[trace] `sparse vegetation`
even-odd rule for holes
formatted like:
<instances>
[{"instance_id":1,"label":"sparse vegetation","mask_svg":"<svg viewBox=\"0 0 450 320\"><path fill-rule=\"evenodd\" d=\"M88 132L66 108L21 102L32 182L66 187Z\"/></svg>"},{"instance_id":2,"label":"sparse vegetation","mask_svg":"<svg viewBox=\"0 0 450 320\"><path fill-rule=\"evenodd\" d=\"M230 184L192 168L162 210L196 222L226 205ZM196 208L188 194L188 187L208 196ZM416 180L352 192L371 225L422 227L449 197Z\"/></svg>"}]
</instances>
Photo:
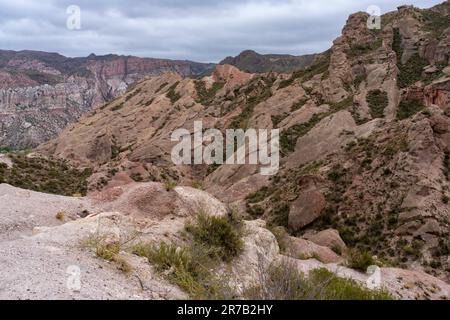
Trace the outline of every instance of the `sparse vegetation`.
<instances>
[{"instance_id":1,"label":"sparse vegetation","mask_svg":"<svg viewBox=\"0 0 450 320\"><path fill-rule=\"evenodd\" d=\"M369 266L376 265L378 265L378 262L373 258L371 254L365 251L361 251L357 249L352 249L349 253L349 267L358 270L365 272Z\"/></svg>"},{"instance_id":2,"label":"sparse vegetation","mask_svg":"<svg viewBox=\"0 0 450 320\"><path fill-rule=\"evenodd\" d=\"M420 13L424 19L427 31L431 32L433 34L434 38L438 39L442 37L442 35L446 29L450 27L450 19L448 16L440 14L441 13L431 10L424 10Z\"/></svg>"},{"instance_id":3,"label":"sparse vegetation","mask_svg":"<svg viewBox=\"0 0 450 320\"><path fill-rule=\"evenodd\" d=\"M381 47L382 45L382 40L383 39L379 38L374 41L370 43L362 44L356 44L352 46L347 50L346 54L351 58L353 58L361 56L371 52Z\"/></svg>"},{"instance_id":4,"label":"sparse vegetation","mask_svg":"<svg viewBox=\"0 0 450 320\"><path fill-rule=\"evenodd\" d=\"M426 60L420 57L419 54L414 54L406 63L402 63L403 50L401 46L402 38L399 29L394 29L394 34L393 49L397 55L397 66L399 70L399 73L397 81L400 88L404 88L418 81L422 78L423 69L429 64Z\"/></svg>"},{"instance_id":5,"label":"sparse vegetation","mask_svg":"<svg viewBox=\"0 0 450 320\"><path fill-rule=\"evenodd\" d=\"M200 80L196 81L195 82L195 86L197 93L198 97L197 102L201 104L206 106L210 105L213 101L217 93L220 89L222 89L225 84L226 83L220 82L214 82L211 87L212 88L206 89L206 85L204 81Z\"/></svg>"},{"instance_id":6,"label":"sparse vegetation","mask_svg":"<svg viewBox=\"0 0 450 320\"><path fill-rule=\"evenodd\" d=\"M118 255L121 247L119 242L113 242L109 243L103 240L99 240L97 244L96 245L96 255L99 257L109 261L112 261L116 255Z\"/></svg>"},{"instance_id":7,"label":"sparse vegetation","mask_svg":"<svg viewBox=\"0 0 450 320\"><path fill-rule=\"evenodd\" d=\"M66 215L67 214L63 211L59 211L55 216L56 219L62 221L65 219Z\"/></svg>"},{"instance_id":8,"label":"sparse vegetation","mask_svg":"<svg viewBox=\"0 0 450 320\"><path fill-rule=\"evenodd\" d=\"M133 246L133 253L147 257L150 263L154 264L158 271L164 273L168 279L182 288L194 299L229 299L233 297L233 293L226 281L215 274L215 269L224 261L228 262L242 251L241 228L239 221L231 217L223 217L209 216L200 212L194 220L187 223L185 227L187 232L193 237L189 245L179 246L172 243L168 244L163 242L157 247L140 244Z\"/></svg>"},{"instance_id":9,"label":"sparse vegetation","mask_svg":"<svg viewBox=\"0 0 450 320\"><path fill-rule=\"evenodd\" d=\"M385 91L377 90L373 90L368 93L368 94L366 99L369 106L372 118L383 118L384 116L384 111L387 106L388 106L388 102L389 102L387 94Z\"/></svg>"},{"instance_id":10,"label":"sparse vegetation","mask_svg":"<svg viewBox=\"0 0 450 320\"><path fill-rule=\"evenodd\" d=\"M238 129L245 129L248 127L248 123L253 113L254 107L261 102L266 100L272 95L271 88L272 82L268 79L262 79L256 78L245 90L246 96L246 100L241 113L232 119L229 128Z\"/></svg>"},{"instance_id":11,"label":"sparse vegetation","mask_svg":"<svg viewBox=\"0 0 450 320\"><path fill-rule=\"evenodd\" d=\"M37 157L29 157L22 153L13 153L9 155L13 163L13 167L9 168L5 165L0 164L0 183L7 183L13 186L40 192L70 196L77 194L86 195L87 191L87 179L92 173L91 169L79 170L74 168L65 162Z\"/></svg>"},{"instance_id":12,"label":"sparse vegetation","mask_svg":"<svg viewBox=\"0 0 450 320\"><path fill-rule=\"evenodd\" d=\"M0 147L0 154L4 154L9 153L13 151L13 149L9 147Z\"/></svg>"},{"instance_id":13,"label":"sparse vegetation","mask_svg":"<svg viewBox=\"0 0 450 320\"><path fill-rule=\"evenodd\" d=\"M271 116L272 126L275 128L277 128L280 123L281 122L290 115L288 114L290 113L285 113L277 115L273 115Z\"/></svg>"},{"instance_id":14,"label":"sparse vegetation","mask_svg":"<svg viewBox=\"0 0 450 320\"><path fill-rule=\"evenodd\" d=\"M289 153L294 151L296 143L298 138L306 134L318 123L322 120L323 116L318 114L314 114L308 122L300 124L295 125L287 129L282 131L280 135L280 142L281 150L283 155L287 155Z\"/></svg>"},{"instance_id":15,"label":"sparse vegetation","mask_svg":"<svg viewBox=\"0 0 450 320\"><path fill-rule=\"evenodd\" d=\"M194 180L193 182L192 180L191 186L196 189L203 190L204 188L203 181L198 180Z\"/></svg>"},{"instance_id":16,"label":"sparse vegetation","mask_svg":"<svg viewBox=\"0 0 450 320\"><path fill-rule=\"evenodd\" d=\"M250 194L246 197L247 203L252 204L260 202L267 198L273 191L268 188L270 187L264 186L262 188L255 192Z\"/></svg>"},{"instance_id":17,"label":"sparse vegetation","mask_svg":"<svg viewBox=\"0 0 450 320\"><path fill-rule=\"evenodd\" d=\"M155 92L156 93L158 93L165 88L168 84L169 83L165 82L161 84Z\"/></svg>"},{"instance_id":18,"label":"sparse vegetation","mask_svg":"<svg viewBox=\"0 0 450 320\"><path fill-rule=\"evenodd\" d=\"M329 51L324 53L320 56L315 63L311 66L305 69L294 72L289 79L284 80L279 83L278 90L289 86L293 84L296 79L301 79L302 82L308 81L316 75L324 73L328 70L330 63L330 56L331 56Z\"/></svg>"},{"instance_id":19,"label":"sparse vegetation","mask_svg":"<svg viewBox=\"0 0 450 320\"><path fill-rule=\"evenodd\" d=\"M151 247L148 252L148 259L156 268L158 272L165 273L171 282L179 286L188 293L191 298L196 299L226 299L231 297L231 289L226 285L226 281L224 281L214 274L213 270L217 265L217 260L211 259L208 248L196 245L181 247L174 244L167 244L163 242L157 247Z\"/></svg>"},{"instance_id":20,"label":"sparse vegetation","mask_svg":"<svg viewBox=\"0 0 450 320\"><path fill-rule=\"evenodd\" d=\"M424 105L419 102L415 100L402 100L399 105L397 113L397 119L399 120L403 120L408 118L414 115L419 112L425 108Z\"/></svg>"},{"instance_id":21,"label":"sparse vegetation","mask_svg":"<svg viewBox=\"0 0 450 320\"><path fill-rule=\"evenodd\" d=\"M211 174L217 170L221 165L221 164L214 163L210 165L208 165L207 172L207 176Z\"/></svg>"},{"instance_id":22,"label":"sparse vegetation","mask_svg":"<svg viewBox=\"0 0 450 320\"><path fill-rule=\"evenodd\" d=\"M140 182L144 181L144 178L143 178L141 173L132 173L130 176L130 178L136 182Z\"/></svg>"},{"instance_id":23,"label":"sparse vegetation","mask_svg":"<svg viewBox=\"0 0 450 320\"><path fill-rule=\"evenodd\" d=\"M123 108L124 104L125 103L121 102L119 103L118 103L114 105L111 107L111 111L117 111Z\"/></svg>"},{"instance_id":24,"label":"sparse vegetation","mask_svg":"<svg viewBox=\"0 0 450 320\"><path fill-rule=\"evenodd\" d=\"M323 119L337 112L349 107L353 104L353 96L350 96L336 103L330 103L331 110L328 112L318 114L314 114L308 122L295 125L287 129L282 131L280 135L280 141L281 153L285 156L290 153L294 151L297 140L301 137L305 135L313 128Z\"/></svg>"},{"instance_id":25,"label":"sparse vegetation","mask_svg":"<svg viewBox=\"0 0 450 320\"><path fill-rule=\"evenodd\" d=\"M284 260L281 264L270 266L267 272L261 270L261 274L257 284L245 291L245 297L254 300L393 300L392 296L386 290L379 290L373 291L366 288L352 280L338 277L326 269L316 269L311 271L308 277L299 272L295 265Z\"/></svg>"},{"instance_id":26,"label":"sparse vegetation","mask_svg":"<svg viewBox=\"0 0 450 320\"><path fill-rule=\"evenodd\" d=\"M209 248L209 253L225 261L230 261L242 251L243 246L240 222L236 219L225 217L212 216L200 213L193 222L191 222L186 225L186 229L193 237L194 242Z\"/></svg>"},{"instance_id":27,"label":"sparse vegetation","mask_svg":"<svg viewBox=\"0 0 450 320\"><path fill-rule=\"evenodd\" d=\"M443 168L443 173L447 180L450 180L450 152L446 152L444 153Z\"/></svg>"},{"instance_id":28,"label":"sparse vegetation","mask_svg":"<svg viewBox=\"0 0 450 320\"><path fill-rule=\"evenodd\" d=\"M300 109L306 104L308 100L305 98L303 98L301 99L297 102L292 105L290 110L292 111L290 112L294 112Z\"/></svg>"},{"instance_id":29,"label":"sparse vegetation","mask_svg":"<svg viewBox=\"0 0 450 320\"><path fill-rule=\"evenodd\" d=\"M178 184L174 181L170 180L167 181L166 180L164 184L166 191L170 191L174 189L177 185Z\"/></svg>"},{"instance_id":30,"label":"sparse vegetation","mask_svg":"<svg viewBox=\"0 0 450 320\"><path fill-rule=\"evenodd\" d=\"M181 93L180 95L176 90L177 85L178 87L179 81L177 81L169 88L167 94L166 93L167 98L169 98L172 104L173 104L178 101L181 97Z\"/></svg>"}]
</instances>

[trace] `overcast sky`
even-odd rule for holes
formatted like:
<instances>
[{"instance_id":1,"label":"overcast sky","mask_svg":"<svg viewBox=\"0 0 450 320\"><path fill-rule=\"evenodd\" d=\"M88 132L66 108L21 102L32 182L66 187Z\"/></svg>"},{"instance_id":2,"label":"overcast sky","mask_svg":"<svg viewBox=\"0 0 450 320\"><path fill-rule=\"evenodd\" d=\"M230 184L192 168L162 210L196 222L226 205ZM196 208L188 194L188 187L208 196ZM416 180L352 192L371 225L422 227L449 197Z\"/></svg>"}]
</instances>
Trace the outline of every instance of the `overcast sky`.
<instances>
[{"instance_id":1,"label":"overcast sky","mask_svg":"<svg viewBox=\"0 0 450 320\"><path fill-rule=\"evenodd\" d=\"M261 53L287 53L297 55L324 51L329 48L333 39L338 36L349 14L358 11L366 11L369 5L378 5L383 13L394 9L399 5L407 2L419 7L429 7L444 0L265 0L141 0L38 0L0 0L0 49L22 50L27 49L56 52L69 56L85 56L91 53L100 54L114 53L137 56L195 60L205 62L217 62L230 55L235 55L246 49L252 49ZM81 10L81 30L71 30L67 28L67 8L71 5L77 5Z\"/></svg>"}]
</instances>

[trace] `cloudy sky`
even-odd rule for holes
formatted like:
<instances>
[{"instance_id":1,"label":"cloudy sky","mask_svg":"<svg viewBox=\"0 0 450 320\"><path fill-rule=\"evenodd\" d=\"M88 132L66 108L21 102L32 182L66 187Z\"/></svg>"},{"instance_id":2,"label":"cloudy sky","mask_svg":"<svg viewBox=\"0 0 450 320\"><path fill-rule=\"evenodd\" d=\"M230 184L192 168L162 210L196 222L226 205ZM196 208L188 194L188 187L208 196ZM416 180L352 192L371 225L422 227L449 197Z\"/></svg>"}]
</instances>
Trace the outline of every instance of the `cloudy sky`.
<instances>
[{"instance_id":1,"label":"cloudy sky","mask_svg":"<svg viewBox=\"0 0 450 320\"><path fill-rule=\"evenodd\" d=\"M383 13L389 11L406 2L421 7L429 7L444 0L181 0L39 0L0 0L0 49L22 50L27 49L57 52L69 56L85 56L91 53L100 54L112 53L150 57L185 59L207 62L217 62L230 55L235 55L245 49L252 49L262 53L280 53L301 54L319 52L327 49L334 38L338 36L346 19L351 12L366 11L369 5L377 5ZM77 5L81 10L81 30L70 30L67 26L67 20L74 21L67 12L69 5Z\"/></svg>"}]
</instances>

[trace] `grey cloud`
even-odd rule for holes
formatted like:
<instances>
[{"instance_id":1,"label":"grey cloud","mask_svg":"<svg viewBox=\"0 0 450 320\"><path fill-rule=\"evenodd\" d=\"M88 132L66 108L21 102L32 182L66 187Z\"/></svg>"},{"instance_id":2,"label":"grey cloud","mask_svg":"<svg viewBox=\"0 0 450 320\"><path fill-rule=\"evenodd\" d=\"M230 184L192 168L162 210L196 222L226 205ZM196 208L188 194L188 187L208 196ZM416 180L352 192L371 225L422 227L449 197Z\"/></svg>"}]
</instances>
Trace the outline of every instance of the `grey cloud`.
<instances>
[{"instance_id":1,"label":"grey cloud","mask_svg":"<svg viewBox=\"0 0 450 320\"><path fill-rule=\"evenodd\" d=\"M314 0L267 0L263 1L247 0L166 0L162 1L121 0L102 0L98 1L78 0L42 0L38 2L30 0L0 0L0 49L29 49L58 52L70 56L84 56L93 52L97 54L116 53L152 57L161 57L216 62L229 55L234 55L245 49L253 49L262 53L281 53L300 54L324 51L338 35L349 14L356 11L365 11L369 5L378 5L384 12L391 11L405 0ZM72 31L66 28L66 8L70 5L78 5L82 11L82 30ZM443 1L414 0L410 3L420 7L428 7Z\"/></svg>"}]
</instances>

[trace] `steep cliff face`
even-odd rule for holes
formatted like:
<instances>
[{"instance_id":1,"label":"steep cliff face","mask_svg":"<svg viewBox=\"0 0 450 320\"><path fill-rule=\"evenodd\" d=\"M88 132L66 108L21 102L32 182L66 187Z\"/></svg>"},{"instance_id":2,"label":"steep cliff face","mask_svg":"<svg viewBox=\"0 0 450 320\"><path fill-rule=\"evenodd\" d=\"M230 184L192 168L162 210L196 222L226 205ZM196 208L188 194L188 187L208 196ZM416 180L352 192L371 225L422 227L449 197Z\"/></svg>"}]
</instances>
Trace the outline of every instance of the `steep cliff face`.
<instances>
[{"instance_id":1,"label":"steep cliff face","mask_svg":"<svg viewBox=\"0 0 450 320\"><path fill-rule=\"evenodd\" d=\"M91 55L86 58L67 58L57 54L41 52L25 51L18 52L10 51L0 51L0 146L18 148L33 147L56 136L67 124L76 121L84 112L111 100L125 92L130 85L148 76L157 75L166 72L176 72L184 76L199 75L213 66L193 62L119 56L115 55L99 56Z\"/></svg>"},{"instance_id":2,"label":"steep cliff face","mask_svg":"<svg viewBox=\"0 0 450 320\"><path fill-rule=\"evenodd\" d=\"M201 183L207 191L252 217L264 219L273 225L285 227L293 236L305 237L330 228L337 229L348 246L369 252L386 263L428 272L445 279L449 278L450 192L450 140L449 61L450 19L448 14L450 5L449 1L427 10L406 6L382 16L382 30L368 30L366 13L357 13L350 16L341 36L335 40L331 49L317 56L311 66L288 75L275 73L249 74L230 66L219 66L212 76L199 80L187 79L175 74L152 77L138 84L124 96L86 116L63 132L59 138L40 147L38 151L46 155L67 159L76 165L92 167L91 191L102 188L117 174L124 174L138 181L159 181L174 180L181 184ZM171 161L170 152L175 143L170 141L170 133L179 128L192 129L194 120L203 119L204 128L279 128L282 160L279 174L271 178L259 175L259 169L256 165L176 166Z\"/></svg>"}]
</instances>

